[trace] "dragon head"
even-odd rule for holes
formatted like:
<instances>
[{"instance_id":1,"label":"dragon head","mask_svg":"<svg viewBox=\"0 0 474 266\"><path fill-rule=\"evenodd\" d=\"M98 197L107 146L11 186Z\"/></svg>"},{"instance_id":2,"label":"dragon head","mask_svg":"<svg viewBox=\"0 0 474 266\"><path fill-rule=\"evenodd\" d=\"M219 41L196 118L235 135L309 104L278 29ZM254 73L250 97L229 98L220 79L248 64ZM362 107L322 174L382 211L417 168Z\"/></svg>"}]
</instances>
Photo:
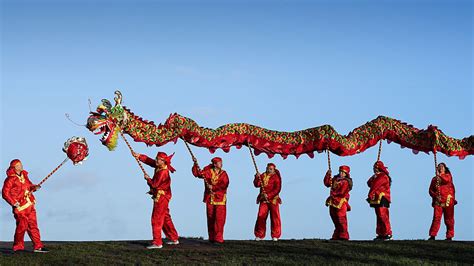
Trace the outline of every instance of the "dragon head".
<instances>
[{"instance_id":1,"label":"dragon head","mask_svg":"<svg viewBox=\"0 0 474 266\"><path fill-rule=\"evenodd\" d=\"M96 135L102 134L101 142L110 150L114 150L116 148L119 134L127 120L127 114L121 104L122 99L122 95L120 91L115 91L115 107L106 99L102 99L101 104L97 108L96 112L90 112L90 116L88 118L86 127L92 132Z\"/></svg>"}]
</instances>

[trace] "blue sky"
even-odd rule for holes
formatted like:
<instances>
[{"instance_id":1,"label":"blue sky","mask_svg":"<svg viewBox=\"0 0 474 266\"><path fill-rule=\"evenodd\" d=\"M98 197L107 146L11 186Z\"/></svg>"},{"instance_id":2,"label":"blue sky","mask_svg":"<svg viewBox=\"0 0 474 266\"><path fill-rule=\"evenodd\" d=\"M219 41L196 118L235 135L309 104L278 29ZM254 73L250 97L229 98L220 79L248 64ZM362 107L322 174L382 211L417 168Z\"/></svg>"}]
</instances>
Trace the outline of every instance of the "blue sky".
<instances>
[{"instance_id":1,"label":"blue sky","mask_svg":"<svg viewBox=\"0 0 474 266\"><path fill-rule=\"evenodd\" d=\"M90 158L83 166L64 166L36 193L39 224L44 240L106 240L151 238L150 218L152 206L141 172L122 141L115 152L110 152L99 143L98 137L66 120L64 114L69 112L75 121L84 123L88 115L88 98L96 106L103 97L112 100L114 90L121 89L125 105L146 119L162 123L173 111L190 117L203 126L215 127L232 122L246 122L277 130L293 131L330 123L343 134L380 115L397 118L423 129L433 123L450 136L462 138L473 134L473 52L472 3L468 1L203 1L3 1L2 5L1 120L1 165L4 170L12 158L21 158L34 183L38 181L63 160L62 143L72 135L84 136L89 140ZM283 176L282 205L283 238L330 238L333 226L324 202L329 192L321 183L328 164L324 153L311 159L304 155L299 159L273 159ZM393 180L391 218L396 239L426 239L432 215L428 187L434 172L432 155L421 154L415 155L409 150L385 142L381 159L389 166ZM156 148L133 142L136 151L153 156L160 150L176 153L173 163L177 171L172 177L173 198L170 205L172 217L181 236L207 236L204 205L201 201L203 185L191 175L192 162L182 143ZM252 239L257 210L255 201L258 191L252 185L254 170L247 150L233 150L228 154L218 151L230 178L228 210L225 239ZM365 201L368 189L366 185L377 151L375 147L362 154L350 157L332 157L333 167L343 164L351 165L354 187L351 196L352 211L348 215L351 239L372 239L375 234L375 214ZM459 204L455 207L456 239L473 240L473 156L461 160L440 155L453 172ZM9 206L3 200L0 206L0 240L13 240L14 222ZM213 157L207 150L193 148L202 166ZM262 169L269 160L264 156L258 156L257 161ZM439 235L443 239L446 228L442 225Z\"/></svg>"}]
</instances>

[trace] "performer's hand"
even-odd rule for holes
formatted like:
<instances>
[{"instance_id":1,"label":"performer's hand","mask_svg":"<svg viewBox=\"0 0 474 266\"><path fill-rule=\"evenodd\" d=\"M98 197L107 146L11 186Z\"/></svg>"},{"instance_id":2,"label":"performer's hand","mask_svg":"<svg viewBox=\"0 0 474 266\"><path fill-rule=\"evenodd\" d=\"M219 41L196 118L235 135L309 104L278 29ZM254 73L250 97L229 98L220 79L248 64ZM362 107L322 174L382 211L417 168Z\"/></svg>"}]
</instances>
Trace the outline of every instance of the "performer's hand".
<instances>
[{"instance_id":1,"label":"performer's hand","mask_svg":"<svg viewBox=\"0 0 474 266\"><path fill-rule=\"evenodd\" d=\"M140 155L139 153L133 152L132 153L133 157L134 157L138 159Z\"/></svg>"},{"instance_id":2,"label":"performer's hand","mask_svg":"<svg viewBox=\"0 0 474 266\"><path fill-rule=\"evenodd\" d=\"M256 172L255 177L258 177L256 178L260 177L261 174L258 172Z\"/></svg>"},{"instance_id":3,"label":"performer's hand","mask_svg":"<svg viewBox=\"0 0 474 266\"><path fill-rule=\"evenodd\" d=\"M208 190L212 191L212 185L206 183L206 187L207 185Z\"/></svg>"},{"instance_id":4,"label":"performer's hand","mask_svg":"<svg viewBox=\"0 0 474 266\"><path fill-rule=\"evenodd\" d=\"M327 173L325 174L332 176L332 171L331 170L327 170Z\"/></svg>"},{"instance_id":5,"label":"performer's hand","mask_svg":"<svg viewBox=\"0 0 474 266\"><path fill-rule=\"evenodd\" d=\"M20 206L19 202L16 202L13 206L14 208L18 208Z\"/></svg>"},{"instance_id":6,"label":"performer's hand","mask_svg":"<svg viewBox=\"0 0 474 266\"><path fill-rule=\"evenodd\" d=\"M149 175L147 174L145 174L144 177L144 179L149 180L147 179L151 179Z\"/></svg>"},{"instance_id":7,"label":"performer's hand","mask_svg":"<svg viewBox=\"0 0 474 266\"><path fill-rule=\"evenodd\" d=\"M31 187L31 191L34 192L40 189L42 187L39 185L34 185Z\"/></svg>"}]
</instances>

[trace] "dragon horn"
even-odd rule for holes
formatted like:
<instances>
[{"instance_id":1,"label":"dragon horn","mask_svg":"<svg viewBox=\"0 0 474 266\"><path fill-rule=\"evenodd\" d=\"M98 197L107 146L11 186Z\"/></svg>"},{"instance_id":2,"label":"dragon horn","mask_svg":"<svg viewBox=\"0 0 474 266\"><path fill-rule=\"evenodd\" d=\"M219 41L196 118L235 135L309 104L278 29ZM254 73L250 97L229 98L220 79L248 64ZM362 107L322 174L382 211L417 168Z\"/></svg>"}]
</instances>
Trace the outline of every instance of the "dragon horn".
<instances>
[{"instance_id":1,"label":"dragon horn","mask_svg":"<svg viewBox=\"0 0 474 266\"><path fill-rule=\"evenodd\" d=\"M116 106L121 104L122 100L122 93L118 90L117 90L113 93L117 96L115 98L114 96L115 104Z\"/></svg>"}]
</instances>

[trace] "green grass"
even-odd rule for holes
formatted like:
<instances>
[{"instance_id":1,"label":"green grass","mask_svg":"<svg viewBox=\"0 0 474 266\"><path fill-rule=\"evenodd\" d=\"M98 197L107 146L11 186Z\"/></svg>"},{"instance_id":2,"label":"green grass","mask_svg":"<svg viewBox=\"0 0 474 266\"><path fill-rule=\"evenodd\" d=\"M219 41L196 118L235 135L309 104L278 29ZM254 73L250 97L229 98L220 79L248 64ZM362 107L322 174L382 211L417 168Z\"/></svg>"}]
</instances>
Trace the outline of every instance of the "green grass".
<instances>
[{"instance_id":1,"label":"green grass","mask_svg":"<svg viewBox=\"0 0 474 266\"><path fill-rule=\"evenodd\" d=\"M144 265L169 264L322 264L408 264L412 265L429 264L459 264L474 265L474 242L451 241L391 241L387 242L357 241L344 242L340 241L312 240L283 240L278 242L266 241L257 242L253 241L227 241L222 245L213 245L204 240L187 238L180 240L181 244L177 246L165 246L160 250L146 250L145 247L150 241L120 241L98 242L45 242L46 246L52 251L47 254L35 254L30 252L15 254L11 254L11 243L0 242L0 265L57 265L72 264L76 265L105 264Z\"/></svg>"}]
</instances>

